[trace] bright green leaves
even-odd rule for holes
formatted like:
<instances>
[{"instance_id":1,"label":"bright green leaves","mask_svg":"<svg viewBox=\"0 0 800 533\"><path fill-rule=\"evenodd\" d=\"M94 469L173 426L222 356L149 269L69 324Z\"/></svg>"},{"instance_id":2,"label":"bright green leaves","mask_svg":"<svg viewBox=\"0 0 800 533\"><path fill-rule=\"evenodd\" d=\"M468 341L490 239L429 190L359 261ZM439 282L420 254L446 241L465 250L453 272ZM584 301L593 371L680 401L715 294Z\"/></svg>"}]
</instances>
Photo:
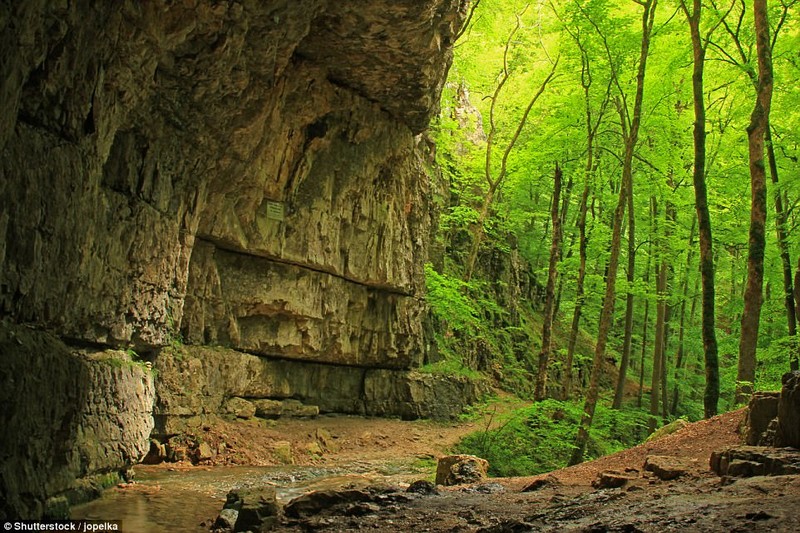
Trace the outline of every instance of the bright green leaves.
<instances>
[{"instance_id":1,"label":"bright green leaves","mask_svg":"<svg viewBox=\"0 0 800 533\"><path fill-rule=\"evenodd\" d=\"M434 316L446 324L446 335L451 335L453 331L467 331L479 328L480 314L475 302L467 294L468 284L458 279L436 272L432 265L427 264L425 268L428 303Z\"/></svg>"},{"instance_id":2,"label":"bright green leaves","mask_svg":"<svg viewBox=\"0 0 800 533\"><path fill-rule=\"evenodd\" d=\"M491 475L504 477L513 476L529 476L554 470L564 466L572 452L572 441L582 413L582 404L550 400L546 400L510 413L497 429L473 433L464 438L457 446L456 452L478 455L489 460ZM595 423L590 430L590 439L586 457L594 458L633 446L642 441L646 435L646 421L643 413L632 410L613 410L599 406L595 416Z\"/></svg>"}]
</instances>

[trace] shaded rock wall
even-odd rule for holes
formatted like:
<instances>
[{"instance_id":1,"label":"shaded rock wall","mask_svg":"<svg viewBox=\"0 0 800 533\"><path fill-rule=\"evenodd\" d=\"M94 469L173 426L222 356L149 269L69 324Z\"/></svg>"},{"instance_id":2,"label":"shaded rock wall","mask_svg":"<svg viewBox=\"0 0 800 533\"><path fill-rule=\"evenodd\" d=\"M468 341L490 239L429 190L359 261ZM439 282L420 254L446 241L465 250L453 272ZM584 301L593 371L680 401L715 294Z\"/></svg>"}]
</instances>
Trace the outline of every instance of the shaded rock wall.
<instances>
[{"instance_id":1,"label":"shaded rock wall","mask_svg":"<svg viewBox=\"0 0 800 533\"><path fill-rule=\"evenodd\" d=\"M4 407L0 412L0 506L0 518L62 513L67 499L80 496L75 494L76 482L111 473L118 480L118 472L141 460L148 450L148 438L153 428L152 408L156 397L152 373L143 365L133 363L125 352L72 350L55 337L21 326L6 325L0 329L0 352L4 356L0 369L0 402Z\"/></svg>"},{"instance_id":2,"label":"shaded rock wall","mask_svg":"<svg viewBox=\"0 0 800 533\"><path fill-rule=\"evenodd\" d=\"M207 419L224 412L223 405L228 398L265 399L293 399L319 407L320 412L342 412L374 416L400 416L407 419L426 417L441 418L455 417L469 404L476 401L488 391L486 385L464 378L446 378L404 370L363 368L269 359L222 348L183 347L170 350L156 361L159 378L157 384L158 399L155 411L156 433L159 437L167 437L184 432L186 428L199 426Z\"/></svg>"},{"instance_id":3,"label":"shaded rock wall","mask_svg":"<svg viewBox=\"0 0 800 533\"><path fill-rule=\"evenodd\" d=\"M224 250L199 240L194 250L190 279L192 291L188 296L184 330L186 339L195 344L203 343L222 344L255 354L279 356L286 358L361 366L404 368L419 365L424 352L422 327L423 309L419 298L392 290L351 282L341 277L265 258Z\"/></svg>"}]
</instances>

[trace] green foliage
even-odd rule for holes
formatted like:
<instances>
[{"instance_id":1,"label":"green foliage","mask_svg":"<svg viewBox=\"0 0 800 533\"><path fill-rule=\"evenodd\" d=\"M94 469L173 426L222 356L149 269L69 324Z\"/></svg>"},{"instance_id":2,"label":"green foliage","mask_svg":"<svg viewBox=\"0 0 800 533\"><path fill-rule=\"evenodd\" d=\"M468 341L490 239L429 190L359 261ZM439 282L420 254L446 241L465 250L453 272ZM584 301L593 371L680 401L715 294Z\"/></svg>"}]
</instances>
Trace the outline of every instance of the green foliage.
<instances>
[{"instance_id":1,"label":"green foliage","mask_svg":"<svg viewBox=\"0 0 800 533\"><path fill-rule=\"evenodd\" d=\"M104 354L101 360L107 364L115 368L123 368L136 367L147 373L151 373L156 374L156 370L152 368L150 364L141 358L137 352L130 347L123 352L119 352L109 351Z\"/></svg>"},{"instance_id":2,"label":"green foliage","mask_svg":"<svg viewBox=\"0 0 800 533\"><path fill-rule=\"evenodd\" d=\"M529 355L534 342L531 328L528 323L534 313L525 302L515 306L513 318L510 307L498 300L506 292L501 283L492 283L478 279L465 282L455 275L437 272L432 265L426 265L427 300L434 323L436 345L439 357L422 367L420 371L451 375L463 375L475 378L480 376L479 372L488 373L499 380L504 387L523 396L527 395L532 384ZM451 271L458 270L453 264L447 262Z\"/></svg>"},{"instance_id":3,"label":"green foliage","mask_svg":"<svg viewBox=\"0 0 800 533\"><path fill-rule=\"evenodd\" d=\"M589 187L587 266L580 338L594 338L602 304L613 214L618 197L623 149L621 124L629 123L641 41L639 4L594 0L530 5L525 1L482 0L471 25L454 48L455 58L434 127L438 165L449 187L449 197L440 199L441 214L438 242L446 255L439 270L426 272L440 361L432 361L431 371L459 373L471 368L491 375L503 386L524 396L533 378L532 361L538 349L541 324L530 292L511 300L502 283L515 284L494 266L521 259L528 271L543 281L549 256L554 162L564 170L564 237L559 268L560 286L551 382L562 376L566 331L577 300L575 292L578 264L577 215L582 188ZM676 415L693 420L703 417L704 375L697 234L694 219L691 44L684 14L662 6L658 12L647 65L641 129L633 160L633 215L637 255L632 284L626 281L627 226L617 283L618 303L608 347L609 357L622 351L624 296L634 294L634 378L643 365L646 388L651 380L656 296L654 267L663 259L668 263L669 334L666 340L668 397L678 389ZM752 10L738 3L730 16L741 19L742 59L724 25L717 28L705 67L705 101L707 105L706 176L714 242L717 332L721 387L720 410L733 409L747 256L750 197L746 130L755 95L747 70L754 68ZM790 217L787 226L790 259L795 263L800 250L796 203L800 195L800 115L796 87L800 81L797 53L800 36L797 12L789 11L774 47L775 86L771 122L780 181L769 186L770 216L766 238L764 299L759 336L755 389L775 389L798 347L787 337L782 266L774 228L773 194L781 194ZM559 69L509 155L506 179L494 197L484 227L476 228L487 189L484 173L490 105L494 104L495 148L489 165L492 172L532 93L558 54ZM598 127L592 168L587 171L586 109L597 120L610 79L611 100ZM477 268L469 283L463 282L464 262L478 228L484 232ZM575 367L589 368L592 348L586 340L575 354ZM675 368L681 307L685 320L682 369ZM706 6L701 24L706 32L721 14ZM495 102L492 97L505 69L510 75ZM781 6L773 4L770 15L774 27L781 16ZM638 362L644 327L648 333L643 362ZM591 66L591 85L584 101L587 78L581 69ZM506 49L509 34L518 20L520 27ZM644 302L649 302L649 321L644 325Z\"/></svg>"},{"instance_id":4,"label":"green foliage","mask_svg":"<svg viewBox=\"0 0 800 533\"><path fill-rule=\"evenodd\" d=\"M800 351L800 339L796 336L787 336L772 341L767 348L758 351L755 386L756 390L780 390L782 385L782 377L790 368L790 361L797 358Z\"/></svg>"},{"instance_id":5,"label":"green foliage","mask_svg":"<svg viewBox=\"0 0 800 533\"><path fill-rule=\"evenodd\" d=\"M473 379L479 379L483 376L478 372L466 366L462 360L451 356L432 363L425 364L418 369L419 372L449 376L461 376Z\"/></svg>"},{"instance_id":6,"label":"green foliage","mask_svg":"<svg viewBox=\"0 0 800 533\"><path fill-rule=\"evenodd\" d=\"M533 475L564 467L569 459L582 412L582 403L570 403L549 399L517 410L508 415L497 429L476 432L465 437L456 447L456 452L477 455L490 461L490 475L501 477ZM590 459L618 451L639 443L646 434L646 415L643 411L627 410L612 410L599 405L590 435L586 457Z\"/></svg>"},{"instance_id":7,"label":"green foliage","mask_svg":"<svg viewBox=\"0 0 800 533\"><path fill-rule=\"evenodd\" d=\"M480 312L473 300L466 295L473 286L457 278L438 273L431 264L426 264L425 268L427 295L428 303L434 316L445 322L450 330L461 331L470 331L480 327Z\"/></svg>"}]
</instances>

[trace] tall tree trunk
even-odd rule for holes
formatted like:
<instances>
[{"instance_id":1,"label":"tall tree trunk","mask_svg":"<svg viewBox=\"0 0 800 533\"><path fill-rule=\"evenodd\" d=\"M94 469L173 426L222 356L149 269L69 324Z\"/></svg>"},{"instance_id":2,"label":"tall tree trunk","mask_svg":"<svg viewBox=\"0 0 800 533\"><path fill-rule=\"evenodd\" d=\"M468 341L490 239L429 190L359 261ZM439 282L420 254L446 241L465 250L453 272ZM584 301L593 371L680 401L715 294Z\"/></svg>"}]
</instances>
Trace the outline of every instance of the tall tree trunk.
<instances>
[{"instance_id":1,"label":"tall tree trunk","mask_svg":"<svg viewBox=\"0 0 800 533\"><path fill-rule=\"evenodd\" d=\"M798 257L798 261L794 279L795 302L796 308L795 312L796 316L800 316L800 257ZM795 350L790 356L790 370L795 371L800 369L800 365L798 359L798 354ZM797 349L800 349L799 345Z\"/></svg>"},{"instance_id":2,"label":"tall tree trunk","mask_svg":"<svg viewBox=\"0 0 800 533\"><path fill-rule=\"evenodd\" d=\"M682 295L680 307L678 349L677 347L675 370L676 370L674 383L673 394L670 412L673 416L677 413L677 409L679 398L679 393L682 374L681 373L684 363L684 345L685 329L686 307L688 296L689 277L691 270L693 255L692 250L696 227L696 218L693 217L687 254L687 262L682 285Z\"/></svg>"},{"instance_id":3,"label":"tall tree trunk","mask_svg":"<svg viewBox=\"0 0 800 533\"><path fill-rule=\"evenodd\" d=\"M668 370L667 357L670 334L670 323L672 316L672 307L667 299L665 303L664 336L661 358L661 373L660 371L661 383L660 389L661 395L661 399L660 403L662 419L666 421L669 415L668 386ZM672 270L670 266L667 266L667 279L665 287L665 297L668 297L669 291L669 281Z\"/></svg>"},{"instance_id":4,"label":"tall tree trunk","mask_svg":"<svg viewBox=\"0 0 800 533\"><path fill-rule=\"evenodd\" d=\"M587 137L587 155L584 173L584 187L582 195L576 224L579 232L579 266L576 284L576 299L569 338L563 387L564 391L563 397L567 401L571 396L574 355L584 300L584 289L586 270L588 238L586 227L589 194L591 186L593 173L596 167L595 156L594 139L602 119L609 97L611 81L606 89L605 97L595 122L593 115L590 94L592 83L591 67L589 55L579 38L575 35L576 42L581 52L582 67L581 72L581 83L584 93L584 100L585 122Z\"/></svg>"},{"instance_id":5,"label":"tall tree trunk","mask_svg":"<svg viewBox=\"0 0 800 533\"><path fill-rule=\"evenodd\" d=\"M659 404L661 384L662 381L661 376L663 365L665 337L666 313L666 300L667 265L664 257L659 262L657 282L657 286L658 300L656 306L656 320L651 385L649 433L652 433L659 425L657 418L659 411Z\"/></svg>"},{"instance_id":6,"label":"tall tree trunk","mask_svg":"<svg viewBox=\"0 0 800 533\"><path fill-rule=\"evenodd\" d=\"M662 371L664 367L666 320L667 275L668 269L663 236L658 236L659 241L658 252L656 287L657 300L656 305L656 312L655 335L654 341L651 384L650 407L649 433L653 432L659 425L658 419L662 380ZM654 228L655 234L659 233L657 221L659 216L656 197L651 197L653 216L655 221Z\"/></svg>"},{"instance_id":7,"label":"tall tree trunk","mask_svg":"<svg viewBox=\"0 0 800 533\"><path fill-rule=\"evenodd\" d=\"M640 357L639 380L639 385L637 399L637 406L641 409L643 402L644 381L645 369L645 358L647 347L647 336L649 325L649 300L645 300L645 305L642 331L643 329Z\"/></svg>"},{"instance_id":8,"label":"tall tree trunk","mask_svg":"<svg viewBox=\"0 0 800 533\"><path fill-rule=\"evenodd\" d=\"M786 311L788 336L797 337L797 321L793 283L793 275L788 243L787 228L787 216L783 204L783 199L778 186L779 181L777 164L772 139L770 126L767 122L765 136L771 180L775 186L774 201L776 213L776 230L782 265L785 307ZM790 370L797 370L797 353L793 352L790 356Z\"/></svg>"},{"instance_id":9,"label":"tall tree trunk","mask_svg":"<svg viewBox=\"0 0 800 533\"><path fill-rule=\"evenodd\" d=\"M573 176L571 172L570 174L562 196L562 204L560 217L562 232L562 244L559 245L563 247L564 235L564 228L567 224L567 219L573 186ZM560 305L564 278L563 280L563 276L558 278L558 282L553 309L553 316L558 316ZM570 241L565 255L563 250L560 251L560 257L565 257L568 259L572 257L575 238L575 231L572 231Z\"/></svg>"},{"instance_id":10,"label":"tall tree trunk","mask_svg":"<svg viewBox=\"0 0 800 533\"><path fill-rule=\"evenodd\" d=\"M576 300L572 320L568 345L563 386L565 401L570 399L572 386L574 354L575 350L584 300L584 288L587 258L587 246L586 223L588 199L590 189L589 178L590 170L586 171L586 181L582 195L578 220L579 240L579 265L576 283ZM587 168L591 169L591 154L587 160Z\"/></svg>"},{"instance_id":11,"label":"tall tree trunk","mask_svg":"<svg viewBox=\"0 0 800 533\"><path fill-rule=\"evenodd\" d=\"M704 97L704 68L707 43L702 41L699 29L702 5L701 0L693 0L693 10L690 14L684 1L682 6L688 20L693 48L693 71L692 75L693 103L695 119L693 131L694 162L693 169L693 180L698 227L700 254L700 267L702 286L702 333L706 382L704 393L704 417L709 418L717 414L717 408L719 397L719 373L718 350L715 328L715 274L711 220L708 206L706 178L706 113Z\"/></svg>"},{"instance_id":12,"label":"tall tree trunk","mask_svg":"<svg viewBox=\"0 0 800 533\"><path fill-rule=\"evenodd\" d=\"M746 403L752 394L755 380L756 349L763 296L762 292L764 259L766 215L766 172L764 160L764 140L769 118L773 85L770 31L767 15L767 0L753 0L759 75L756 102L747 128L748 140L749 164L751 180L751 211L748 250L747 282L744 297L744 307L742 315L738 365L736 399L737 403Z\"/></svg>"},{"instance_id":13,"label":"tall tree trunk","mask_svg":"<svg viewBox=\"0 0 800 533\"><path fill-rule=\"evenodd\" d=\"M630 358L632 338L634 302L633 286L635 278L635 256L636 252L635 235L635 219L632 184L632 179L629 184L628 199L628 242L627 281L628 287L626 299L626 310L624 324L624 333L623 346L618 376L612 408L621 409L627 375L627 371Z\"/></svg>"},{"instance_id":14,"label":"tall tree trunk","mask_svg":"<svg viewBox=\"0 0 800 533\"><path fill-rule=\"evenodd\" d=\"M669 401L668 384L669 368L667 356L671 331L671 323L673 312L673 307L669 300L671 281L674 277L674 266L670 261L666 260L667 266L667 279L664 286L665 307L663 348L661 360L662 365L661 374L661 410L663 419L666 420L669 415ZM675 206L667 196L665 211L665 222L662 253L664 258L672 257L672 251L670 245L670 237L673 229L677 222L677 215ZM668 181L668 185L672 186L672 178L670 177Z\"/></svg>"},{"instance_id":15,"label":"tall tree trunk","mask_svg":"<svg viewBox=\"0 0 800 533\"><path fill-rule=\"evenodd\" d=\"M617 204L614 212L611 244L606 287L593 359L591 378L585 401L583 414L569 464L573 465L582 462L598 398L600 373L605 355L608 335L612 320L616 294L616 281L621 245L621 237L628 191L630 190L629 183L632 178L632 164L634 152L637 144L641 115L646 67L654 18L658 0L640 0L643 9L642 18L642 36L633 114L625 141L622 176Z\"/></svg>"},{"instance_id":16,"label":"tall tree trunk","mask_svg":"<svg viewBox=\"0 0 800 533\"><path fill-rule=\"evenodd\" d=\"M551 349L551 339L557 270L561 241L561 231L560 202L562 178L561 168L556 163L551 213L552 225L552 239L548 271L548 279L546 287L542 335L542 343L538 361L538 370L535 387L534 396L534 401L540 401L547 398L547 372L549 364Z\"/></svg>"},{"instance_id":17,"label":"tall tree trunk","mask_svg":"<svg viewBox=\"0 0 800 533\"><path fill-rule=\"evenodd\" d=\"M639 385L637 401L637 406L641 409L643 402L644 379L645 367L645 361L647 346L647 340L649 325L649 298L645 298L645 304L642 331L642 340L639 369ZM648 244L648 255L645 268L644 285L647 286L650 281L650 271L652 252L652 240Z\"/></svg>"}]
</instances>

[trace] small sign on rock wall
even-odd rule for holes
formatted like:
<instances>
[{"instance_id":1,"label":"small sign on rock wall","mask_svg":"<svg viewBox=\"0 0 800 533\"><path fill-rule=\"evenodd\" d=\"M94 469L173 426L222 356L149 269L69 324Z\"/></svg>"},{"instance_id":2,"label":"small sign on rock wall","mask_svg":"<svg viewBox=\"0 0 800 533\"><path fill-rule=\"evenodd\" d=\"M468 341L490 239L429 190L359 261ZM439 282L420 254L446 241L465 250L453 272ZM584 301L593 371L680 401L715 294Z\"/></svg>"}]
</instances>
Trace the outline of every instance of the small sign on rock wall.
<instances>
[{"instance_id":1,"label":"small sign on rock wall","mask_svg":"<svg viewBox=\"0 0 800 533\"><path fill-rule=\"evenodd\" d=\"M266 214L268 219L282 222L284 219L285 211L283 203L274 201L268 201L266 207Z\"/></svg>"}]
</instances>

